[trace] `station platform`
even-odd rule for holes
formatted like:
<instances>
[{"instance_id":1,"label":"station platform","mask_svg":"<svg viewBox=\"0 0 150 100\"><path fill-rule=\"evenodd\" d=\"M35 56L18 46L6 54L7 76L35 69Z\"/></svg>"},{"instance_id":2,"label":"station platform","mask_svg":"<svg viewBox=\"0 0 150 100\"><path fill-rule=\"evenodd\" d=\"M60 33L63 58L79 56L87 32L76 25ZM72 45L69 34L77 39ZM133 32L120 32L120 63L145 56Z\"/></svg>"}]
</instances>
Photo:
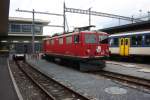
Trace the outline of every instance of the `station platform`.
<instances>
[{"instance_id":1,"label":"station platform","mask_svg":"<svg viewBox=\"0 0 150 100\"><path fill-rule=\"evenodd\" d=\"M133 63L119 62L111 61L107 61L106 63L106 67L103 69L106 71L115 72L116 73L128 75L137 77L142 78L148 80L150 80L150 65L146 64L137 64Z\"/></svg>"},{"instance_id":2,"label":"station platform","mask_svg":"<svg viewBox=\"0 0 150 100\"><path fill-rule=\"evenodd\" d=\"M83 95L87 96L93 100L150 100L150 93L145 92L122 85L111 80L100 76L89 73L86 73L82 72L66 67L62 66L52 63L48 62L44 60L36 59L27 59L27 62L32 65L37 69L49 77L52 77L58 81L71 88Z\"/></svg>"},{"instance_id":3,"label":"station platform","mask_svg":"<svg viewBox=\"0 0 150 100\"><path fill-rule=\"evenodd\" d=\"M10 76L9 73L7 62L7 56L3 55L0 55L0 99L3 100L19 100L14 87Z\"/></svg>"}]
</instances>

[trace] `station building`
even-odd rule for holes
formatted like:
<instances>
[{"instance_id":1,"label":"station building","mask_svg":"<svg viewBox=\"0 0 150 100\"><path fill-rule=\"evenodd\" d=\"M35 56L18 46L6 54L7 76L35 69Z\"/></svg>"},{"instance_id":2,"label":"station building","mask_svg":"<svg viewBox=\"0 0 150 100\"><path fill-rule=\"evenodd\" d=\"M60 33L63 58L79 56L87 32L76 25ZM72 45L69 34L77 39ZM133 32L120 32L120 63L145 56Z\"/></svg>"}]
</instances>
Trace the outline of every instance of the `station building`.
<instances>
[{"instance_id":1,"label":"station building","mask_svg":"<svg viewBox=\"0 0 150 100\"><path fill-rule=\"evenodd\" d=\"M18 53L32 53L32 19L30 18L25 18L13 17L9 17L8 33L7 38L4 38L0 41L3 46L2 46L3 48L1 49L5 50L9 50L10 52L12 51ZM42 39L46 36L43 36L43 26L49 25L48 24L49 22L45 20L35 19L34 24L35 24L34 27L35 35L34 33L35 38L35 42L34 40L35 46L35 51L36 53L41 52L41 47Z\"/></svg>"}]
</instances>

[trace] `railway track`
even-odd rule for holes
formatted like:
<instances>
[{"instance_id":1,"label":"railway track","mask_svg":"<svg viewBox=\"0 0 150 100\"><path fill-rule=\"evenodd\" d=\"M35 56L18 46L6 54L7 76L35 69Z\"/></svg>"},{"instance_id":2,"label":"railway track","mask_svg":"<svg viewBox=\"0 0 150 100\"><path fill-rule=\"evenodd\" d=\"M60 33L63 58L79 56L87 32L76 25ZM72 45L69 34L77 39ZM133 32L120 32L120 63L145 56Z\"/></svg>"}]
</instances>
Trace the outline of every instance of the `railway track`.
<instances>
[{"instance_id":1,"label":"railway track","mask_svg":"<svg viewBox=\"0 0 150 100\"><path fill-rule=\"evenodd\" d=\"M35 82L36 86L38 86L44 93L45 94L46 94L48 98L48 100L90 100L90 98L84 96L76 92L69 88L58 82L52 78L48 77L40 72L38 71L34 68L28 64L22 61L16 61L16 64L23 73L25 73L26 76L27 74L27 78L28 76L30 80L31 79L34 84Z\"/></svg>"},{"instance_id":2,"label":"railway track","mask_svg":"<svg viewBox=\"0 0 150 100\"><path fill-rule=\"evenodd\" d=\"M135 86L139 88L137 89L141 89L139 87L145 88L143 89L147 91L145 92L149 92L150 94L150 80L145 79L136 77L135 76L131 76L117 73L108 71L102 71L100 72L96 72L93 74L97 74L108 78L114 80L118 81L122 83L125 83L131 86L131 87L135 87Z\"/></svg>"}]
</instances>

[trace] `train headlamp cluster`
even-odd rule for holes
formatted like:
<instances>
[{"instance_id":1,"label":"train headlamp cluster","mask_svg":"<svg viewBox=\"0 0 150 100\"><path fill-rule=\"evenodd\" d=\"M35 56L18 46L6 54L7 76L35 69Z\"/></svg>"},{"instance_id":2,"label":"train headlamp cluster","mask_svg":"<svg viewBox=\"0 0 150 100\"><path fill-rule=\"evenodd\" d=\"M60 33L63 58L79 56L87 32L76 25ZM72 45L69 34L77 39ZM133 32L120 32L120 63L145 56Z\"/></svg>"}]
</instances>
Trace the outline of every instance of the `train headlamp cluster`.
<instances>
[{"instance_id":1,"label":"train headlamp cluster","mask_svg":"<svg viewBox=\"0 0 150 100\"><path fill-rule=\"evenodd\" d=\"M98 46L96 50L97 53L100 53L101 51L101 46Z\"/></svg>"},{"instance_id":2,"label":"train headlamp cluster","mask_svg":"<svg viewBox=\"0 0 150 100\"><path fill-rule=\"evenodd\" d=\"M87 49L87 53L90 53L90 49Z\"/></svg>"}]
</instances>

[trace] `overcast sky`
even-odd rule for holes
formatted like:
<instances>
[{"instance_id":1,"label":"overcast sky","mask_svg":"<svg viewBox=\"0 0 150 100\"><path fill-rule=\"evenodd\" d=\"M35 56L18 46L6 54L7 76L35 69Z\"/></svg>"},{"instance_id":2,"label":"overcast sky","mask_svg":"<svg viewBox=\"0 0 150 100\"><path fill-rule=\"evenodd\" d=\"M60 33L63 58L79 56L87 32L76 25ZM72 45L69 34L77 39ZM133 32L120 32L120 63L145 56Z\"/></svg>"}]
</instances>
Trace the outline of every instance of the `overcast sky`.
<instances>
[{"instance_id":1,"label":"overcast sky","mask_svg":"<svg viewBox=\"0 0 150 100\"><path fill-rule=\"evenodd\" d=\"M91 10L94 11L107 13L125 16L132 17L130 16L139 17L147 14L147 11L150 11L150 0L14 0L10 0L10 12L9 16L14 17L19 17L32 18L32 15L28 13L23 13L14 11L18 8L24 10L30 10L34 9L37 11L54 13L58 13L62 14L63 12L63 2L65 1L66 5L66 7L83 9L86 10L90 8L91 6ZM88 21L88 15L77 14L67 13L67 20L69 27L70 31L71 29L72 31L73 27L82 26L87 26L89 22ZM107 17L92 16L91 24L94 25L96 25L96 29L97 29L114 26L115 25L119 25L119 21L117 19L105 18ZM46 15L42 15L36 14L34 18L46 20L50 21L50 24L53 25L63 25L63 19L62 17ZM63 30L62 28L58 28L46 27L44 29L44 34L47 35L51 35L54 33L58 32L62 32ZM129 23L131 22L125 21L121 21L121 24ZM139 11L140 9L141 11L141 12Z\"/></svg>"}]
</instances>

